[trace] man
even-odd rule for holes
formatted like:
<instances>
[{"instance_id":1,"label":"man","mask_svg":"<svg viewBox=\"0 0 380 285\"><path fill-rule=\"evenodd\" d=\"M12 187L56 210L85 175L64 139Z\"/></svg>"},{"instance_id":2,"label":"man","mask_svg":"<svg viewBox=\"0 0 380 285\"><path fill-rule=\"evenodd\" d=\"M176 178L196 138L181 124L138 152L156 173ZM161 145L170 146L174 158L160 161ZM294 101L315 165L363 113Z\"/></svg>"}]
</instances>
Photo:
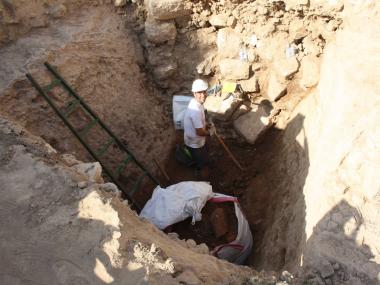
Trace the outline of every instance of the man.
<instances>
[{"instance_id":1,"label":"man","mask_svg":"<svg viewBox=\"0 0 380 285\"><path fill-rule=\"evenodd\" d=\"M198 79L192 83L192 90L194 98L190 102L184 115L184 142L191 154L196 164L197 170L200 171L200 176L201 180L208 180L209 176L209 158L206 143L206 137L212 134L207 130L206 126L205 113L203 105L207 95L208 84L204 80Z\"/></svg>"}]
</instances>

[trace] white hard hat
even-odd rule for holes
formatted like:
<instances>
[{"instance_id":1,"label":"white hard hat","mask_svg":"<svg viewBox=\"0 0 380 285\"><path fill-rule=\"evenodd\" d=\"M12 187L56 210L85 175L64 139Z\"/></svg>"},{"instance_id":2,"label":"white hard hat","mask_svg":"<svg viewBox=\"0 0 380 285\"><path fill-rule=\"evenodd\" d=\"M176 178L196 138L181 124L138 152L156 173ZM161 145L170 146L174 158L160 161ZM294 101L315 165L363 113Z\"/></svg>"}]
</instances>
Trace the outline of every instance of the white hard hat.
<instances>
[{"instance_id":1,"label":"white hard hat","mask_svg":"<svg viewBox=\"0 0 380 285\"><path fill-rule=\"evenodd\" d=\"M198 79L194 81L192 85L192 92L197 92L206 91L208 88L208 83L201 79Z\"/></svg>"}]
</instances>

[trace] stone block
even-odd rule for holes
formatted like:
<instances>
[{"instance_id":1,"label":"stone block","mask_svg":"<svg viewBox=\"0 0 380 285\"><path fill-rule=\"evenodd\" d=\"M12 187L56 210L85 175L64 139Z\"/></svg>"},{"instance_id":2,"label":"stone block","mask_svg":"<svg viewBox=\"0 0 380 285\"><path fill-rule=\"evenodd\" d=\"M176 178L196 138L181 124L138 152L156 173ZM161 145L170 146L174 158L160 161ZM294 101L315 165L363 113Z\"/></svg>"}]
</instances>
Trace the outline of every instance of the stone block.
<instances>
[{"instance_id":1,"label":"stone block","mask_svg":"<svg viewBox=\"0 0 380 285\"><path fill-rule=\"evenodd\" d=\"M232 95L227 98L225 98L218 96L208 96L204 104L204 108L209 112L213 114L214 117L219 119L223 121L227 121L238 107L241 103L241 100L237 99L235 99L233 95Z\"/></svg>"},{"instance_id":2,"label":"stone block","mask_svg":"<svg viewBox=\"0 0 380 285\"><path fill-rule=\"evenodd\" d=\"M244 79L248 79L250 74L250 64L247 62L234 59L224 59L220 61L219 65L221 74L224 79L235 80Z\"/></svg>"},{"instance_id":3,"label":"stone block","mask_svg":"<svg viewBox=\"0 0 380 285\"><path fill-rule=\"evenodd\" d=\"M167 41L175 40L177 33L177 32L174 21L157 21L149 17L145 23L145 33L148 40L149 41L153 43L158 44L163 43Z\"/></svg>"},{"instance_id":4,"label":"stone block","mask_svg":"<svg viewBox=\"0 0 380 285\"><path fill-rule=\"evenodd\" d=\"M223 27L227 26L227 23L228 19L227 15L221 14L217 14L219 15L212 15L209 19L209 21L212 26L219 27Z\"/></svg>"},{"instance_id":5,"label":"stone block","mask_svg":"<svg viewBox=\"0 0 380 285\"><path fill-rule=\"evenodd\" d=\"M270 101L263 100L266 102L259 105L257 109L249 112L236 119L233 124L236 131L243 137L244 137L247 142L254 144L257 138L265 132L272 124L270 117L270 112L273 108L269 102Z\"/></svg>"},{"instance_id":6,"label":"stone block","mask_svg":"<svg viewBox=\"0 0 380 285\"><path fill-rule=\"evenodd\" d=\"M300 82L302 87L308 88L312 87L318 84L320 75L320 59L315 56L311 55L306 55L302 60L302 65L301 69L302 73L302 77Z\"/></svg>"},{"instance_id":7,"label":"stone block","mask_svg":"<svg viewBox=\"0 0 380 285\"><path fill-rule=\"evenodd\" d=\"M145 0L145 5L148 11L149 15L158 20L166 20L173 19L184 16L190 13L191 9L190 11L187 1L179 0Z\"/></svg>"},{"instance_id":8,"label":"stone block","mask_svg":"<svg viewBox=\"0 0 380 285\"><path fill-rule=\"evenodd\" d=\"M217 34L216 45L217 43L218 53L221 58L234 58L239 56L239 52L241 47L241 40L240 36L236 33L235 33L233 29L229 28L222 28L224 29L219 30Z\"/></svg>"},{"instance_id":9,"label":"stone block","mask_svg":"<svg viewBox=\"0 0 380 285\"><path fill-rule=\"evenodd\" d=\"M238 82L241 86L242 88L245 92L256 93L260 91L258 80L258 78L256 77L251 77L251 78L247 80L243 80Z\"/></svg>"}]
</instances>

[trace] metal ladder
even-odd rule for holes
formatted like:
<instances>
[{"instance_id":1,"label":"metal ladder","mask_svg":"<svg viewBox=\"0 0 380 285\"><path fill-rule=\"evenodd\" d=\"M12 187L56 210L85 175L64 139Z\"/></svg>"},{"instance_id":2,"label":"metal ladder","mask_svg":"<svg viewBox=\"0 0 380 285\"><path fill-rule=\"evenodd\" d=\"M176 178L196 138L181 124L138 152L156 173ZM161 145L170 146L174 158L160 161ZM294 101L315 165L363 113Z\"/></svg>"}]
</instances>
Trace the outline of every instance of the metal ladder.
<instances>
[{"instance_id":1,"label":"metal ladder","mask_svg":"<svg viewBox=\"0 0 380 285\"><path fill-rule=\"evenodd\" d=\"M145 177L148 177L154 184L159 185L158 181L135 157L120 140L102 121L91 109L84 101L70 86L49 63L45 62L44 65L53 77L51 83L45 86L41 87L33 77L28 72L26 75L34 87L43 97L65 124L91 155L92 157L102 165L104 171L125 195L128 200L139 210L142 208L133 200L133 196L140 187ZM141 172L131 189L127 189L122 184L119 178L121 173L124 171L129 163L134 163ZM96 126L100 126L108 136L108 140L102 146L95 149L86 142L86 135ZM113 170L106 165L106 154L112 145L117 146L124 155L122 162ZM56 87L62 87L69 95L72 100L68 102L64 108L59 108L48 94ZM70 115L80 108L91 121L81 130L77 130L74 126L68 119Z\"/></svg>"}]
</instances>

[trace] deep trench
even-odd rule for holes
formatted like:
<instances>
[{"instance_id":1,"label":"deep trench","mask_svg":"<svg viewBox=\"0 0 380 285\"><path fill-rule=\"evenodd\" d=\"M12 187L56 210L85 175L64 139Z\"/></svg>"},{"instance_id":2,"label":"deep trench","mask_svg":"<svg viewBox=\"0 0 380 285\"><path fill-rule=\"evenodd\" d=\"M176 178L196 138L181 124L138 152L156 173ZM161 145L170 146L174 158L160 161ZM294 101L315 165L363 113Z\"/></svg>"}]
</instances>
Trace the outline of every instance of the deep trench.
<instances>
[{"instance_id":1,"label":"deep trench","mask_svg":"<svg viewBox=\"0 0 380 285\"><path fill-rule=\"evenodd\" d=\"M245 169L244 171L239 170L214 136L208 140L211 161L210 181L213 187L212 191L237 197L250 225L254 241L252 252L246 264L258 269L275 270L281 270L285 262L286 249L287 245L282 244L276 249L271 249L277 260L267 260L265 235L271 228L278 202L282 199L277 197L273 191L267 191L273 188L264 177L272 177L272 183L280 178L276 177L277 173L273 168L276 162L276 156L281 145L283 131L273 127L266 132L254 145L246 143L242 138L232 139L230 135L223 136L224 133L229 134L233 128L231 123L220 122L216 121L216 125L230 150ZM164 167L171 179L168 181L160 174L161 185L166 186L183 181L196 180L194 169L180 164L175 159L175 147L182 139L183 133L176 131L176 141L168 141L172 148ZM137 194L135 198L141 207L149 199L154 188L152 184L147 184L144 191ZM54 136L41 135L54 147L60 143ZM85 150L78 151L78 147L74 147L80 158L89 157ZM147 86L155 86L154 82L148 82L153 79L148 75ZM171 109L170 100L166 100L166 108ZM227 223L232 223L231 216L227 214ZM138 158L143 164L147 164L143 157ZM204 241L201 237L195 240L199 243ZM182 228L182 234L188 230ZM118 124L123 124L123 122L112 122ZM24 81L22 88L26 88ZM105 120L106 125L111 123ZM119 154L114 154L116 159ZM149 72L149 66L145 70ZM185 237L191 239L191 235Z\"/></svg>"}]
</instances>

